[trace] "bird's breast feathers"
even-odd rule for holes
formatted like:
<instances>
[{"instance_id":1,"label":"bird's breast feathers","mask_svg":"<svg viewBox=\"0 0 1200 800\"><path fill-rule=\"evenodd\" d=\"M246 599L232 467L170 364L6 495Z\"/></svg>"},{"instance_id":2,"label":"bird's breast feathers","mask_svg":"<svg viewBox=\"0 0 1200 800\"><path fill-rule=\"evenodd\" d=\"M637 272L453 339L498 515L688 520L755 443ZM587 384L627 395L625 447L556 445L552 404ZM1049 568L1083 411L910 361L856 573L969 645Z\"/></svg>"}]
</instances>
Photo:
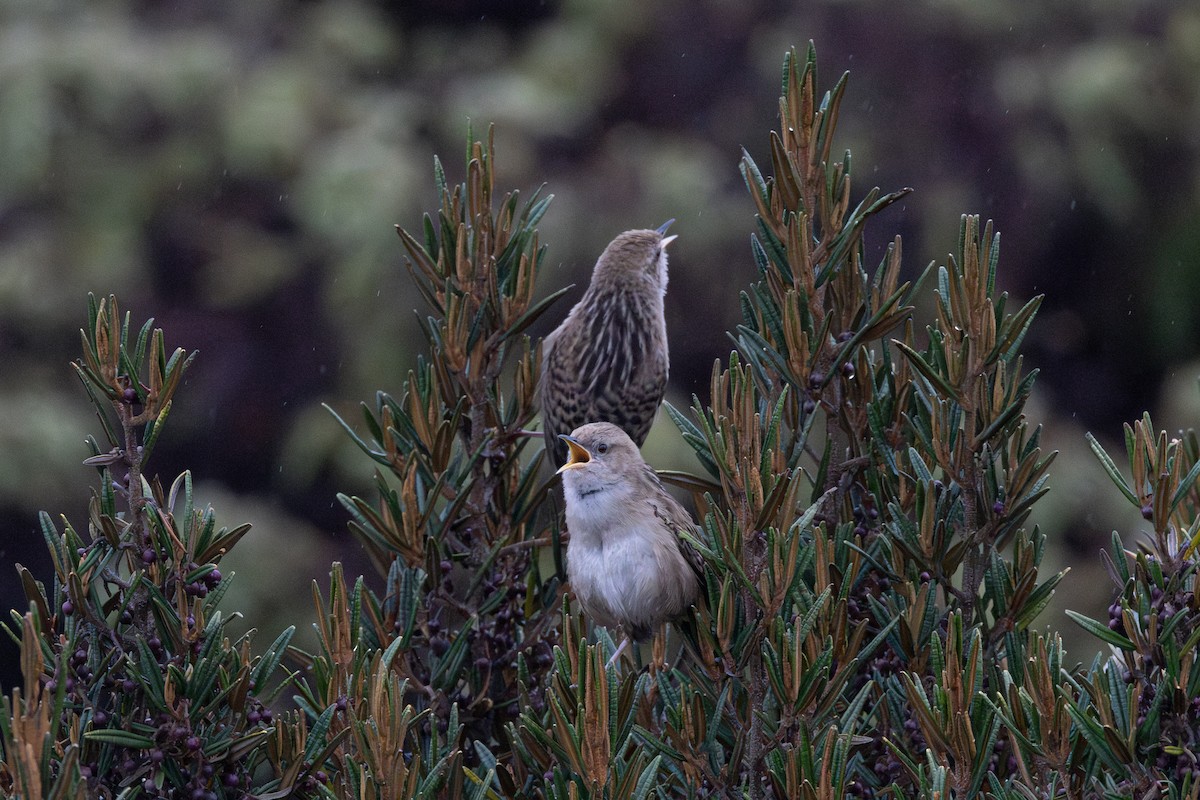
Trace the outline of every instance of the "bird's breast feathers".
<instances>
[{"instance_id":1,"label":"bird's breast feathers","mask_svg":"<svg viewBox=\"0 0 1200 800\"><path fill-rule=\"evenodd\" d=\"M647 518L636 519L624 518L597 537L581 536L585 531L569 525L572 537L567 552L569 580L584 608L604 625L620 620L636 621L680 614L691 600L690 593L682 593L674 584L679 570L674 562L679 559L676 543L651 512Z\"/></svg>"}]
</instances>

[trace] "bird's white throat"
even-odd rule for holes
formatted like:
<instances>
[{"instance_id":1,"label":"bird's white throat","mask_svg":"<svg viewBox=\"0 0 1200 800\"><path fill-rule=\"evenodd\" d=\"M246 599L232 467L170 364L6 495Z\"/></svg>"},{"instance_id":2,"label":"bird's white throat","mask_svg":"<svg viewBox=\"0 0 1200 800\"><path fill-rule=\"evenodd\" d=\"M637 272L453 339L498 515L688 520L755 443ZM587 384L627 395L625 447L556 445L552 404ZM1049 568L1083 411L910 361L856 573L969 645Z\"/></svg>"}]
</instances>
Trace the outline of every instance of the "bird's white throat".
<instances>
[{"instance_id":1,"label":"bird's white throat","mask_svg":"<svg viewBox=\"0 0 1200 800\"><path fill-rule=\"evenodd\" d=\"M614 480L611 476L597 476L584 469L564 471L563 478L564 495L566 500L568 528L574 532L594 528L605 528L611 525L614 509L632 493L631 485L627 482Z\"/></svg>"}]
</instances>

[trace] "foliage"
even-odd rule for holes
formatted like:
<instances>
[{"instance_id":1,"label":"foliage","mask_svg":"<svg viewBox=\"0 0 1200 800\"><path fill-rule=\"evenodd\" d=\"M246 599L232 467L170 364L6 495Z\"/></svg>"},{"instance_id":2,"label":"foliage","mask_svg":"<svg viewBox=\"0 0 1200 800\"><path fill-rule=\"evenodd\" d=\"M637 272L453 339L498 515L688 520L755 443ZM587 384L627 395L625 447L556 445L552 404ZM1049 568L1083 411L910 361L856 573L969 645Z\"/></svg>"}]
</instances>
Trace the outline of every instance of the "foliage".
<instances>
[{"instance_id":1,"label":"foliage","mask_svg":"<svg viewBox=\"0 0 1200 800\"><path fill-rule=\"evenodd\" d=\"M91 498L86 537L65 521L61 533L43 512L40 525L55 568L49 588L21 566L18 571L30 606L26 614L15 612L6 632L20 645L25 686L13 690L0 715L4 760L0 767L0 789L19 797L104 797L126 792L145 797L282 797L316 782L312 754L306 751L305 719L294 713L276 716L269 705L291 678L279 665L292 634L289 628L259 655L252 655L250 636L231 642L224 629L232 617L217 608L230 582L217 567L225 553L250 530L249 525L218 529L213 511L195 507L190 474L181 474L167 489L144 468L171 409L173 397L194 355L178 349L168 355L163 335L150 321L131 335L129 316L120 317L115 297L89 303L88 327L82 331L83 357L74 366L96 410L104 438L87 440L93 455L84 462L98 469L100 481Z\"/></svg>"},{"instance_id":2,"label":"foliage","mask_svg":"<svg viewBox=\"0 0 1200 800\"><path fill-rule=\"evenodd\" d=\"M415 233L399 231L413 278L430 311L421 324L427 345L396 396L380 392L362 411L366 434L341 424L376 467L377 498L339 497L379 575L350 582L335 563L327 592L314 588L319 645L313 653L292 652L304 676L280 667L288 632L259 657L224 638L217 603L227 583L215 565L248 529L216 530L212 512L195 510L186 473L167 491L141 475L190 356L166 353L150 322L132 339L112 300L93 305L79 370L111 449L91 444L102 485L93 499L87 546L73 529L43 525L57 571L51 592L22 572L31 607L9 630L22 647L25 682L0 714L3 789L27 796L75 796L127 786L146 796L221 796L646 798L650 797L1194 797L1200 796L1197 565L1200 439L1169 440L1145 418L1126 429L1130 480L1093 439L1093 447L1115 485L1154 527L1135 553L1115 536L1105 563L1118 587L1108 623L1072 617L1114 653L1086 668L1069 666L1057 635L1031 629L1063 575L1041 573L1046 537L1027 522L1053 464L1023 412L1036 372L1026 371L1019 351L1041 299L1015 305L996 290L1000 236L976 217L963 217L956 252L913 282L902 282L899 236L872 270L864 262L865 225L908 191L852 197L850 154L832 155L847 77L819 94L814 50L785 57L780 131L771 134L769 171L745 155L740 168L758 215L750 247L760 278L743 292L732 354L713 368L708 397L667 412L696 456L700 474L663 473L694 496L700 527L692 541L705 562L705 590L694 616L645 652L612 664L613 640L579 620L562 580L565 541L555 487L529 444L540 348L525 332L559 295L534 300L544 252L535 229L551 198L496 195L492 137L468 147L465 182L453 186L434 162L441 209ZM261 705L294 680L298 711L277 714ZM918 334L913 309L928 284L936 317Z\"/></svg>"},{"instance_id":3,"label":"foliage","mask_svg":"<svg viewBox=\"0 0 1200 800\"><path fill-rule=\"evenodd\" d=\"M496 748L504 739L504 727L526 704L541 705L541 689L529 676L546 671L555 641L563 567L557 520L542 512L547 490L539 476L541 457L522 459L529 438L523 431L533 421L538 352L522 332L557 296L533 302L534 283L544 254L534 229L551 199L534 196L522 206L515 191L493 205L493 148L490 140L471 147L465 184L448 186L439 161L435 168L442 205L437 223L427 216L421 238L400 230L414 279L434 313L422 323L431 350L410 373L398 398L380 392L373 408L363 407L369 438L362 439L346 426L361 448L378 464L379 501L374 504L356 497L340 497L353 519L351 526L386 579L382 594L355 587L363 628L335 629L333 636L396 652L391 666L406 680L403 696L419 713L420 740L427 744L443 734L458 748L471 740L479 748ZM321 671L311 693L326 704L344 687L339 676ZM344 757L356 758L358 744L348 741ZM553 554L543 562L533 557L540 546ZM468 747L466 757L476 764L479 750ZM323 658L338 661L327 642ZM461 768L450 779L462 782Z\"/></svg>"}]
</instances>

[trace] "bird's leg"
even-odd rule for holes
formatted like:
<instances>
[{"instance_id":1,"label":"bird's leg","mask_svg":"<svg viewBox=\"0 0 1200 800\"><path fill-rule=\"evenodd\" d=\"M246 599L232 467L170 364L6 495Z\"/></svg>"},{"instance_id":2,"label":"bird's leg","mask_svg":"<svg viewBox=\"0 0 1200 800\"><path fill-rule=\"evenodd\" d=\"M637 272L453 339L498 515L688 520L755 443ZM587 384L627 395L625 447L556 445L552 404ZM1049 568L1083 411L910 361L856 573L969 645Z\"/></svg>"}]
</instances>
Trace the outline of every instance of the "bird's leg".
<instances>
[{"instance_id":1,"label":"bird's leg","mask_svg":"<svg viewBox=\"0 0 1200 800\"><path fill-rule=\"evenodd\" d=\"M610 658L606 663L606 669L616 663L622 653L629 644L630 642L629 638L626 634Z\"/></svg>"}]
</instances>

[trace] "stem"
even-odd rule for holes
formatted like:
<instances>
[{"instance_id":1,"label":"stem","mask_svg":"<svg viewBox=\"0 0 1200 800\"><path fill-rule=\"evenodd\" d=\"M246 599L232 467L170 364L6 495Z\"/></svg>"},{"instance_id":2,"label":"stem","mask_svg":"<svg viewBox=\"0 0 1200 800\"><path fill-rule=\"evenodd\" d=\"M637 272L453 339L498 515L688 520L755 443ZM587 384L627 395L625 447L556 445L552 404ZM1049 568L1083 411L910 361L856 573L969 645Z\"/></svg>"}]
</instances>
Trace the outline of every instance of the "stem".
<instances>
[{"instance_id":1,"label":"stem","mask_svg":"<svg viewBox=\"0 0 1200 800\"><path fill-rule=\"evenodd\" d=\"M986 544L978 541L977 516L975 507L976 489L973 473L969 479L964 479L963 487L964 513L964 526L971 545L967 550L964 564L962 594L961 598L963 605L963 620L965 627L972 624L975 602L983 573L983 562L986 557Z\"/></svg>"},{"instance_id":2,"label":"stem","mask_svg":"<svg viewBox=\"0 0 1200 800\"><path fill-rule=\"evenodd\" d=\"M760 656L756 654L749 665L753 676L750 682L749 700L750 722L745 760L743 766L743 777L749 784L749 795L752 800L760 800L764 797L762 783L759 779L759 771L764 752L762 725L760 711L765 695L765 677Z\"/></svg>"},{"instance_id":3,"label":"stem","mask_svg":"<svg viewBox=\"0 0 1200 800\"><path fill-rule=\"evenodd\" d=\"M750 676L748 706L750 717L747 735L748 740L742 765L742 780L748 785L749 797L753 800L759 800L764 796L759 776L764 750L762 723L760 714L766 695L766 677L760 647L751 643L752 653L745 672ZM749 499L744 489L739 488L737 499L738 523L743 533L743 562L752 585L757 585L765 566L766 549L763 533L753 528L754 521ZM757 627L761 632L762 620L758 619L760 609L748 589L742 589L742 596L744 625Z\"/></svg>"},{"instance_id":4,"label":"stem","mask_svg":"<svg viewBox=\"0 0 1200 800\"><path fill-rule=\"evenodd\" d=\"M539 538L521 541L507 545L500 549L498 556L502 557L510 553L533 548L548 546L552 543L549 536Z\"/></svg>"},{"instance_id":5,"label":"stem","mask_svg":"<svg viewBox=\"0 0 1200 800\"><path fill-rule=\"evenodd\" d=\"M140 558L141 553L153 546L145 524L144 514L148 501L143 492L142 468L143 454L138 438L137 421L129 405L119 401L113 401L123 430L124 440L124 459L129 469L126 489L127 501L130 514L129 537L135 545L133 558ZM139 585L129 603L133 623L143 636L148 637L155 633L154 617L149 612L149 594L144 585Z\"/></svg>"},{"instance_id":6,"label":"stem","mask_svg":"<svg viewBox=\"0 0 1200 800\"><path fill-rule=\"evenodd\" d=\"M147 502L143 493L142 480L142 453L138 440L135 419L129 406L120 402L114 402L123 429L124 439L124 459L129 468L129 473L127 482L128 502L131 515L131 532L137 535L138 543L144 545L148 543L144 539L144 525L141 514Z\"/></svg>"}]
</instances>

